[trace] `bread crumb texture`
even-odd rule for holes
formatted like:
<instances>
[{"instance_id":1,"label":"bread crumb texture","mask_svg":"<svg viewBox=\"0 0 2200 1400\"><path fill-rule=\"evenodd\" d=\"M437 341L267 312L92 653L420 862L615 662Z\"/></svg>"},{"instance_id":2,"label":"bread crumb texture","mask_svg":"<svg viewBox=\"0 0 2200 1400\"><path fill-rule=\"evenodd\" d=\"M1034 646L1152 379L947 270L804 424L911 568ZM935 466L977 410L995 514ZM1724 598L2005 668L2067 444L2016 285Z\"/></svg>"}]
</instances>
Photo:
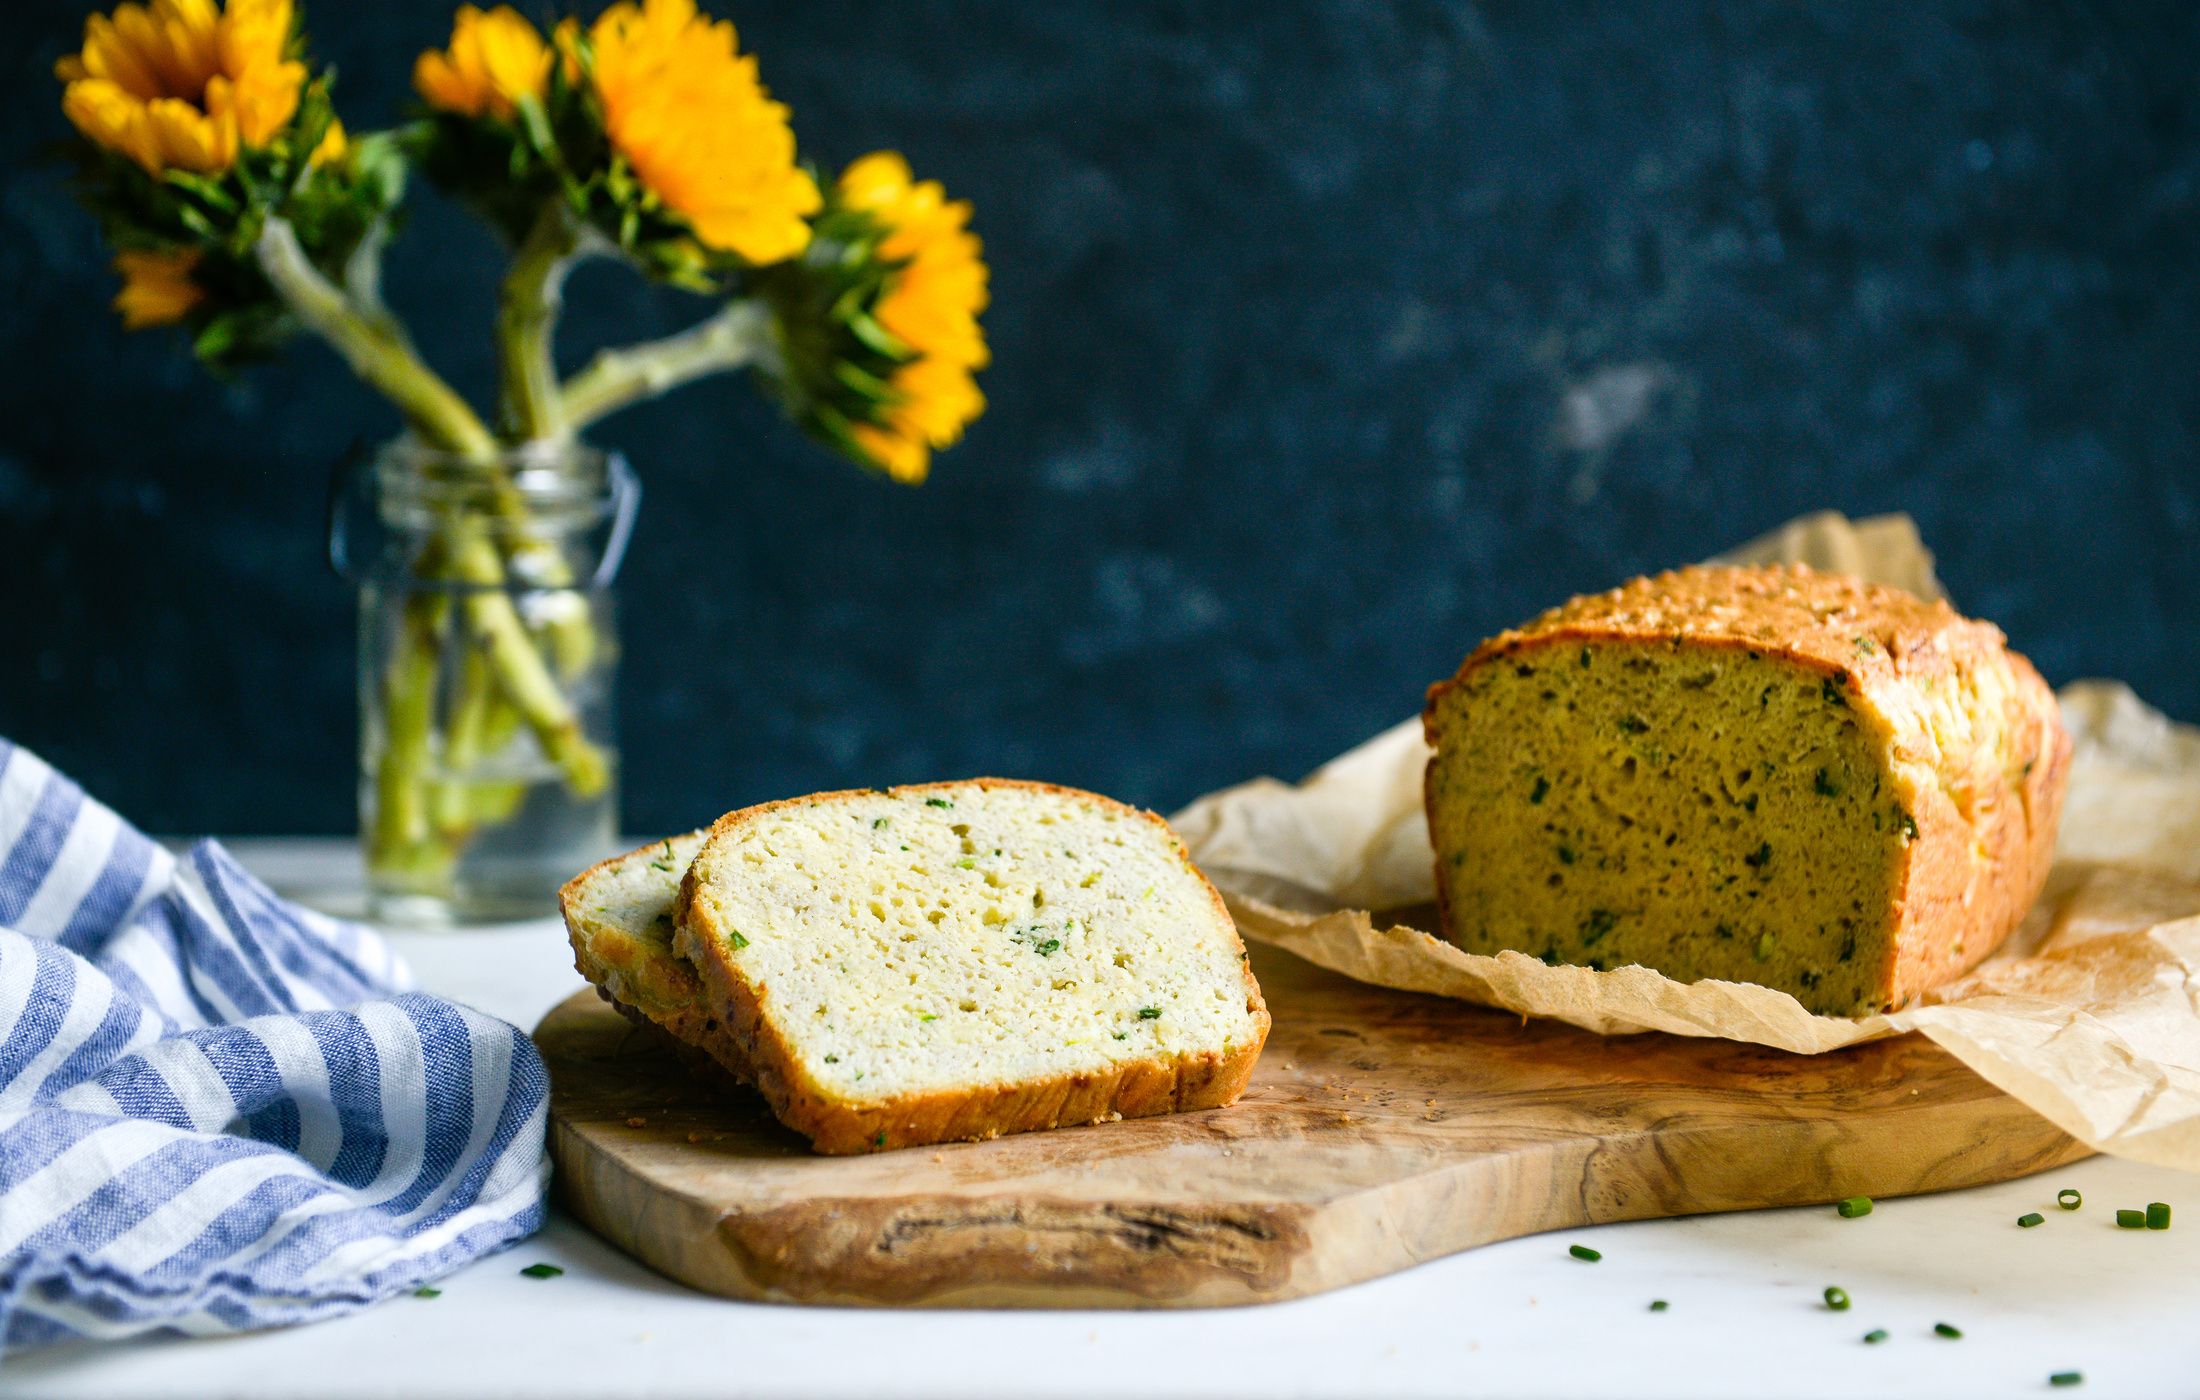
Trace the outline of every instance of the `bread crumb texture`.
<instances>
[{"instance_id":1,"label":"bread crumb texture","mask_svg":"<svg viewBox=\"0 0 2200 1400\"><path fill-rule=\"evenodd\" d=\"M1601 970L1640 963L1684 982L1712 977L1787 990L1819 1014L1860 1015L1900 1003L1979 961L2016 925L2044 879L2069 754L2051 692L1994 628L1898 591L1797 567L1684 569L1571 603L1486 643L1429 696L1427 803L1446 929L1457 944L1479 954L1509 950Z\"/></svg>"},{"instance_id":2,"label":"bread crumb texture","mask_svg":"<svg viewBox=\"0 0 2200 1400\"><path fill-rule=\"evenodd\" d=\"M716 825L685 882L680 942L767 1073L764 1090L791 1123L816 1135L816 1114L861 1122L864 1148L1049 1125L1048 1085L1063 1086L1056 1106L1071 1122L1188 1106L1182 1088L1227 1064L1235 1098L1269 1023L1228 914L1171 830L1156 817L1090 794L1033 784L985 780L816 796L734 813ZM1014 1110L1010 1118L937 1108L970 1095ZM1111 1085L1145 1083L1141 1101L1127 1104ZM1176 1082L1151 1103L1156 1072ZM825 1137L850 1138L846 1120Z\"/></svg>"}]
</instances>

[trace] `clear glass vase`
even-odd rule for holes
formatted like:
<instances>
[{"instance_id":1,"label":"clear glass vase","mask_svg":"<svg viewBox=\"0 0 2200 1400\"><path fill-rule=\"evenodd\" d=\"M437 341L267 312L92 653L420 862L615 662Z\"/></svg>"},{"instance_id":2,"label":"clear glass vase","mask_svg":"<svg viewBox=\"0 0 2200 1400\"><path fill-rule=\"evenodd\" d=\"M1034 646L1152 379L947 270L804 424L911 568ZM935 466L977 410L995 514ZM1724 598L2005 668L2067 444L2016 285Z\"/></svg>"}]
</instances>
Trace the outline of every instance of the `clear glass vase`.
<instances>
[{"instance_id":1,"label":"clear glass vase","mask_svg":"<svg viewBox=\"0 0 2200 1400\"><path fill-rule=\"evenodd\" d=\"M381 450L340 497L331 536L332 557L359 588L359 815L371 913L388 923L454 923L543 916L559 883L610 851L616 836L618 770L613 697L618 652L612 584L630 529L639 490L623 459L575 443L530 443L489 460L462 458L403 439Z\"/></svg>"}]
</instances>

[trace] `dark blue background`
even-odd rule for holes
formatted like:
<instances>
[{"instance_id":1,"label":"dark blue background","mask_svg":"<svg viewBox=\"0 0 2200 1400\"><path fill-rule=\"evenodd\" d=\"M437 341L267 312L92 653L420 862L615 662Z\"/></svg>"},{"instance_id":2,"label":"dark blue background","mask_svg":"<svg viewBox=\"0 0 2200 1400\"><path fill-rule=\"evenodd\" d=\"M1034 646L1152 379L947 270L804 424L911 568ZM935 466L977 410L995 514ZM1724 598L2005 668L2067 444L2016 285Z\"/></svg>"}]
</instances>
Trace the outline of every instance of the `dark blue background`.
<instances>
[{"instance_id":1,"label":"dark blue background","mask_svg":"<svg viewBox=\"0 0 2200 1400\"><path fill-rule=\"evenodd\" d=\"M1914 513L1961 604L1999 621L2053 680L2114 673L2178 716L2200 719L2200 351L2200 13L2194 6L1295 3L1204 5L1008 0L902 5L754 0L731 12L811 154L830 165L888 144L974 203L994 268L992 412L919 492L872 480L808 447L739 381L715 380L606 425L649 484L638 552L625 577L627 826L657 831L796 790L984 772L1054 777L1163 807L1259 771L1293 775L1405 714L1478 637L1575 591L1704 554L1813 507ZM0 732L31 744L155 830L348 830L353 746L351 599L320 564L320 515L330 462L394 420L315 346L232 386L212 385L165 335L124 336L107 312L105 254L38 149L62 134L49 67L81 22L81 0L16 0L0 112L0 638ZM494 243L429 197L391 261L392 295L435 360L470 391L486 388ZM414 52L448 33L444 4L322 4L308 16L355 127L399 111ZM601 266L579 279L567 350L676 329L697 308Z\"/></svg>"}]
</instances>

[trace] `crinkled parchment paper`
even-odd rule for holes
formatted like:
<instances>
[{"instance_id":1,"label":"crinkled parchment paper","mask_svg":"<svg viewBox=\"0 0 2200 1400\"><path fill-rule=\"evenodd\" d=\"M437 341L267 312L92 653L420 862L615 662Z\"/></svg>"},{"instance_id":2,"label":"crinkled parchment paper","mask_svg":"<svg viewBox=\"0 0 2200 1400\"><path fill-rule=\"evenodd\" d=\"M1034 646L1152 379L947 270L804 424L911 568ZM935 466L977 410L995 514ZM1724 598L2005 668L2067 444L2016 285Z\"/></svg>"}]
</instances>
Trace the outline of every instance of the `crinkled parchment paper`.
<instances>
[{"instance_id":1,"label":"crinkled parchment paper","mask_svg":"<svg viewBox=\"0 0 2200 1400\"><path fill-rule=\"evenodd\" d=\"M1808 1054L1904 1032L1919 1032L2089 1146L2135 1159L2200 1171L2200 734L2168 721L2115 681L2082 681L2060 693L2076 751L2054 866L2040 904L2002 950L1966 977L1904 1011L1857 1020L1815 1016L1784 992L1723 981L1682 984L1640 966L1599 973L1507 952L1494 957L1465 953L1434 936L1433 858L1422 811L1422 774L1428 755L1417 716L1328 763L1298 786L1262 779L1202 798L1173 819L1201 866L1222 889L1242 932L1363 982L1468 1000L1612 1034L1654 1031L1746 1041ZM1804 518L1723 557L1740 562L1799 560L1940 597L1931 557L1906 516L1852 522L1832 513Z\"/></svg>"}]
</instances>

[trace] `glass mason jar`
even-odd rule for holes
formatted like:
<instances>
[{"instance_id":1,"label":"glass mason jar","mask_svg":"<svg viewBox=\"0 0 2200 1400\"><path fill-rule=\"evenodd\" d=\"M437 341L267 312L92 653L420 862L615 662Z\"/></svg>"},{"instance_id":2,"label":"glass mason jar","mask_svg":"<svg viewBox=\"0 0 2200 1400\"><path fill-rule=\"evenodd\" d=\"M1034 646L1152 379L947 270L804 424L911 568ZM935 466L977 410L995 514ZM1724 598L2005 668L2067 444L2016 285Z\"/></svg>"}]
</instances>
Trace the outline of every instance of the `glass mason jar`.
<instances>
[{"instance_id":1,"label":"glass mason jar","mask_svg":"<svg viewBox=\"0 0 2200 1400\"><path fill-rule=\"evenodd\" d=\"M393 923L448 923L544 916L559 884L612 850L616 834L618 765L612 700L618 651L611 586L630 532L639 488L622 458L571 442L530 443L484 461L434 450L407 438L385 447L339 496L331 533L332 558L359 589L359 815L371 913Z\"/></svg>"}]
</instances>

